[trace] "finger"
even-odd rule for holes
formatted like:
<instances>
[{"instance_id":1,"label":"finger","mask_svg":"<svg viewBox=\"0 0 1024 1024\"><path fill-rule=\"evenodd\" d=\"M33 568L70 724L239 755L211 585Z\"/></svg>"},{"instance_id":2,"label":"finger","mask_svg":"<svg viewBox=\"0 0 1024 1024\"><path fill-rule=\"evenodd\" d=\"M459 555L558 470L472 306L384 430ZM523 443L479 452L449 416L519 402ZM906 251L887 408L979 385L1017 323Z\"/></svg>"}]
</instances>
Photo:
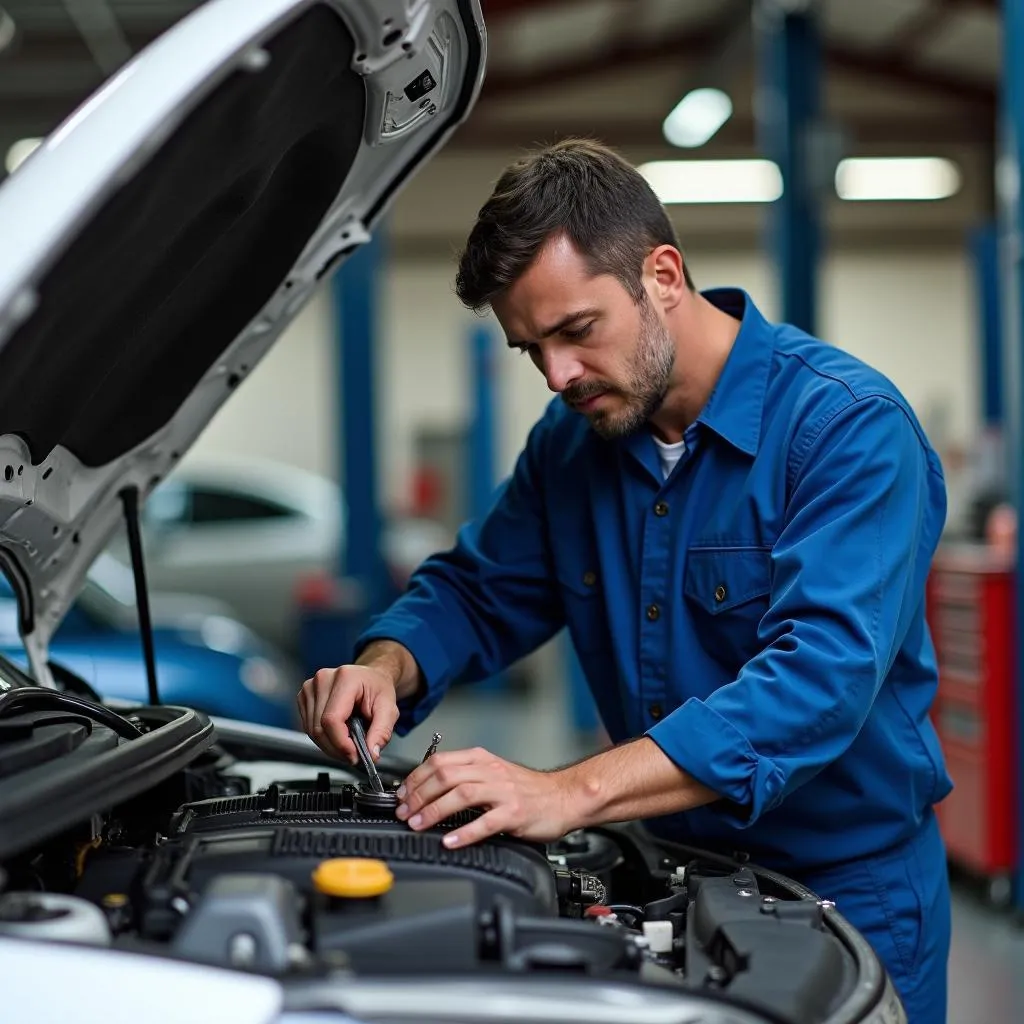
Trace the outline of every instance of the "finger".
<instances>
[{"instance_id":1,"label":"finger","mask_svg":"<svg viewBox=\"0 0 1024 1024\"><path fill-rule=\"evenodd\" d=\"M400 713L395 703L387 698L386 694L378 694L371 711L371 721L367 737L367 742L374 760L379 759L382 750L391 740L395 724L399 717Z\"/></svg>"},{"instance_id":2,"label":"finger","mask_svg":"<svg viewBox=\"0 0 1024 1024\"><path fill-rule=\"evenodd\" d=\"M303 730L325 754L331 757L342 759L341 753L327 740L319 723L319 717L316 712L317 701L314 680L307 680L300 691L298 699Z\"/></svg>"},{"instance_id":3,"label":"finger","mask_svg":"<svg viewBox=\"0 0 1024 1024\"><path fill-rule=\"evenodd\" d=\"M319 672L316 682L316 706L313 714L314 724L314 737L321 745L325 743L335 751L335 756L346 760L351 764L357 763L358 756L347 727L347 721L351 716L356 694L351 690L340 685L339 673L335 671L332 676L321 680Z\"/></svg>"},{"instance_id":4,"label":"finger","mask_svg":"<svg viewBox=\"0 0 1024 1024\"><path fill-rule=\"evenodd\" d=\"M296 702L300 719L302 730L308 733L310 730L310 717L312 709L312 696L310 692L312 684L312 680L306 680L300 688L296 696Z\"/></svg>"},{"instance_id":5,"label":"finger","mask_svg":"<svg viewBox=\"0 0 1024 1024\"><path fill-rule=\"evenodd\" d=\"M419 765L407 776L397 794L402 798L420 787L438 771L463 766L485 764L489 766L501 765L500 759L485 750L477 748L434 753L426 762Z\"/></svg>"},{"instance_id":6,"label":"finger","mask_svg":"<svg viewBox=\"0 0 1024 1024\"><path fill-rule=\"evenodd\" d=\"M471 845L498 834L507 828L506 814L501 807L491 810L464 826L446 835L441 842L448 848L461 847Z\"/></svg>"},{"instance_id":7,"label":"finger","mask_svg":"<svg viewBox=\"0 0 1024 1024\"><path fill-rule=\"evenodd\" d=\"M433 827L461 811L487 804L488 802L485 783L467 782L458 785L424 806L421 810L411 815L407 822L410 828L417 831Z\"/></svg>"},{"instance_id":8,"label":"finger","mask_svg":"<svg viewBox=\"0 0 1024 1024\"><path fill-rule=\"evenodd\" d=\"M486 781L481 774L477 766L470 765L444 767L437 769L418 786L412 789L408 788L401 798L403 802L396 811L400 819L409 818L422 811L428 805L444 796L455 788Z\"/></svg>"}]
</instances>

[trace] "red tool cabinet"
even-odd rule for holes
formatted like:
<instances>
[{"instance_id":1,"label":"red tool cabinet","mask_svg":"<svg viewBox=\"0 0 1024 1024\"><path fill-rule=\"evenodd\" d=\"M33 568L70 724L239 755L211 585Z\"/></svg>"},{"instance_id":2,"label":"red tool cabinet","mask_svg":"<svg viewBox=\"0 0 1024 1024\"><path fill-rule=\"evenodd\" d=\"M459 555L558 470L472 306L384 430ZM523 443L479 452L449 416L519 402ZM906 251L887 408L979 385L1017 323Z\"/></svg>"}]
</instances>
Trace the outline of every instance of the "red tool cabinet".
<instances>
[{"instance_id":1,"label":"red tool cabinet","mask_svg":"<svg viewBox=\"0 0 1024 1024\"><path fill-rule=\"evenodd\" d=\"M939 669L939 687L933 717L956 789L937 809L951 862L989 880L991 898L1002 903L1011 897L1011 881L1018 863L1017 702L1013 636L1015 603L1013 562L980 545L940 549L934 561L928 588L928 620L936 647Z\"/></svg>"}]
</instances>

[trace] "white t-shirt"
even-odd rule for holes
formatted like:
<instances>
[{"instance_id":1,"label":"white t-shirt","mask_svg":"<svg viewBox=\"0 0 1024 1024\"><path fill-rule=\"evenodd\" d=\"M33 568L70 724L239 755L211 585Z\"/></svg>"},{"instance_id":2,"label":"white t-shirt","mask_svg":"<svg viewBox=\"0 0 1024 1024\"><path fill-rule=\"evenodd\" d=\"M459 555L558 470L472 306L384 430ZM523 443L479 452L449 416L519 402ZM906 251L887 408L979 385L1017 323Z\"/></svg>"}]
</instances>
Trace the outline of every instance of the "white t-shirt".
<instances>
[{"instance_id":1,"label":"white t-shirt","mask_svg":"<svg viewBox=\"0 0 1024 1024\"><path fill-rule=\"evenodd\" d=\"M663 474L663 478L667 479L686 450L686 444L685 439L674 443L666 443L657 438L653 437L658 449Z\"/></svg>"}]
</instances>

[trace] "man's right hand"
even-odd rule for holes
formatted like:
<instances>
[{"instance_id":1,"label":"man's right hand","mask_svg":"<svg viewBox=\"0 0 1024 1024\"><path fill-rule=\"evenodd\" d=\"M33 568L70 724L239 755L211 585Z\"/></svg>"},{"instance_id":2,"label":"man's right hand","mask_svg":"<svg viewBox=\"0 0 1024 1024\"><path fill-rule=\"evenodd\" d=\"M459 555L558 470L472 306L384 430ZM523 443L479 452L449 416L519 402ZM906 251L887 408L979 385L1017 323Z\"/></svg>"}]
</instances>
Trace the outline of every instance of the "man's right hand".
<instances>
[{"instance_id":1,"label":"man's right hand","mask_svg":"<svg viewBox=\"0 0 1024 1024\"><path fill-rule=\"evenodd\" d=\"M304 683L296 698L303 729L326 754L358 764L358 755L347 725L354 711L359 710L367 722L367 744L375 761L379 759L381 751L390 740L399 715L397 704L399 696L414 692L418 684L418 669L409 652L398 644L381 642L367 649L358 663L322 669Z\"/></svg>"}]
</instances>

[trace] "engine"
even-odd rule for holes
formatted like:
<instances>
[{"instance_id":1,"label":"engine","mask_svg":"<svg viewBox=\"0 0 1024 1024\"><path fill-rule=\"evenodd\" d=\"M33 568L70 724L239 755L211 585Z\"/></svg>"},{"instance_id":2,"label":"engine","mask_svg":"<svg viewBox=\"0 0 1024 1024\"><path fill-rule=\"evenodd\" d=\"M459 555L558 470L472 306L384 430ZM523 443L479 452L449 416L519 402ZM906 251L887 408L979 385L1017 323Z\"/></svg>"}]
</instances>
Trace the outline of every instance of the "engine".
<instances>
[{"instance_id":1,"label":"engine","mask_svg":"<svg viewBox=\"0 0 1024 1024\"><path fill-rule=\"evenodd\" d=\"M73 895L104 912L112 939L131 934L146 942L165 943L184 957L276 974L322 966L350 968L359 974L464 972L491 965L508 969L559 968L602 972L638 968L651 945L628 910L622 920L607 905L608 883L624 857L609 839L581 833L549 848L505 837L451 851L442 844L443 834L467 820L460 815L427 832L415 833L395 818L393 794L376 794L368 787L335 782L323 771L312 780L281 781L255 793L220 796L184 803L171 816L166 833L148 848L105 843L88 852ZM668 955L673 941L667 923L657 951Z\"/></svg>"},{"instance_id":2,"label":"engine","mask_svg":"<svg viewBox=\"0 0 1024 1024\"><path fill-rule=\"evenodd\" d=\"M635 825L588 829L543 846L503 835L465 848L446 849L442 837L470 817L461 814L426 832L414 832L395 816L400 772L392 773L382 794L343 771L285 765L255 750L256 761L293 774L263 785L246 760L245 743L230 752L215 745L176 773L69 830L4 861L0 889L0 935L124 949L269 976L290 985L337 979L395 979L515 975L616 980L680 992L716 993L799 1024L821 1021L856 987L856 962L827 917L829 906L744 863L660 842Z\"/></svg>"},{"instance_id":3,"label":"engine","mask_svg":"<svg viewBox=\"0 0 1024 1024\"><path fill-rule=\"evenodd\" d=\"M670 984L744 988L744 974L756 986L761 972L747 970L750 949L766 947L785 925L786 944L775 944L770 967L785 972L787 992L826 993L842 987L841 948L822 926L822 906L815 901L787 901L762 893L751 870L696 861L682 866L654 859L623 830L577 832L548 848L505 837L450 851L440 842L445 832L465 822L462 815L424 833L414 833L394 817L394 798L320 773L312 780L280 781L257 792L210 797L180 804L151 844L124 842L140 826L113 819L103 840L78 848L74 890L67 895L11 892L0 898L0 933L75 938L100 944L159 945L186 959L281 976L347 969L358 975L462 974L483 969L585 973L608 977L623 972Z\"/></svg>"}]
</instances>

